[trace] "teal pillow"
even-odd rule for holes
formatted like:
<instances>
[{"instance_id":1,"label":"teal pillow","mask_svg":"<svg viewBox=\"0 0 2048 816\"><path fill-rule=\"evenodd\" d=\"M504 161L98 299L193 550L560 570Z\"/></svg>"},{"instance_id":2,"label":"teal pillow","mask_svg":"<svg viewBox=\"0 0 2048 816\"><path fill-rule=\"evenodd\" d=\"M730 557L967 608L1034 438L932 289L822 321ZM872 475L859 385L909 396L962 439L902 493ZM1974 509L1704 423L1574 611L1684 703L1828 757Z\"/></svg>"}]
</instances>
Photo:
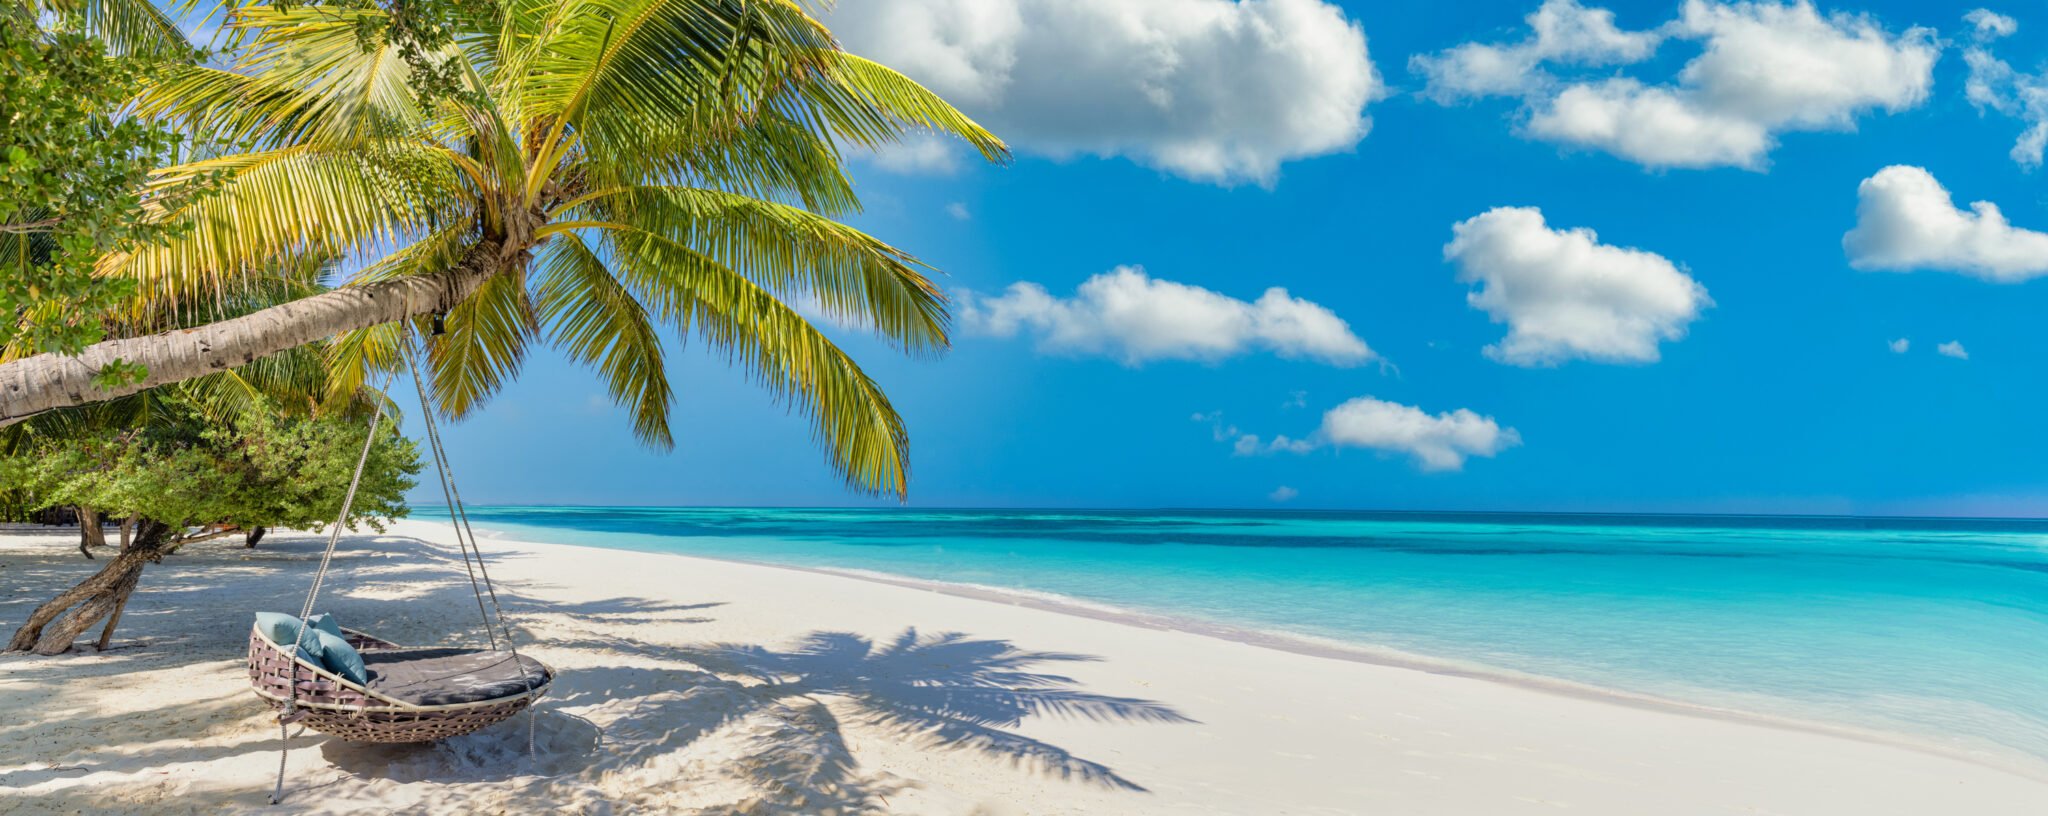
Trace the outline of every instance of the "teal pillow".
<instances>
[{"instance_id":1,"label":"teal pillow","mask_svg":"<svg viewBox=\"0 0 2048 816\"><path fill-rule=\"evenodd\" d=\"M366 685L368 680L366 666L360 654L339 635L316 627L310 633L309 640L317 640L320 664L329 671L359 685Z\"/></svg>"},{"instance_id":2,"label":"teal pillow","mask_svg":"<svg viewBox=\"0 0 2048 816\"><path fill-rule=\"evenodd\" d=\"M327 632L345 640L346 636L331 615L327 613L318 613L305 618L306 622L310 624L317 630Z\"/></svg>"},{"instance_id":3,"label":"teal pillow","mask_svg":"<svg viewBox=\"0 0 2048 816\"><path fill-rule=\"evenodd\" d=\"M291 646L297 643L299 636L299 621L296 617L281 613L267 612L258 612L256 616L257 625L270 640L282 646ZM345 637L341 629L329 614L321 613L310 616L305 620L317 630L325 631L340 639ZM297 645L308 646L312 645L312 639L309 635L306 643Z\"/></svg>"},{"instance_id":4,"label":"teal pillow","mask_svg":"<svg viewBox=\"0 0 2048 816\"><path fill-rule=\"evenodd\" d=\"M272 642L281 646L291 647L298 637L299 621L296 617L281 613L267 612L259 612L255 614L257 628Z\"/></svg>"},{"instance_id":5,"label":"teal pillow","mask_svg":"<svg viewBox=\"0 0 2048 816\"><path fill-rule=\"evenodd\" d=\"M288 648L296 644L301 658L359 685L367 683L367 670L359 653L347 643L331 615L319 614L306 619L312 625L303 642L299 642L299 619L282 613L256 612L256 625L272 642Z\"/></svg>"}]
</instances>

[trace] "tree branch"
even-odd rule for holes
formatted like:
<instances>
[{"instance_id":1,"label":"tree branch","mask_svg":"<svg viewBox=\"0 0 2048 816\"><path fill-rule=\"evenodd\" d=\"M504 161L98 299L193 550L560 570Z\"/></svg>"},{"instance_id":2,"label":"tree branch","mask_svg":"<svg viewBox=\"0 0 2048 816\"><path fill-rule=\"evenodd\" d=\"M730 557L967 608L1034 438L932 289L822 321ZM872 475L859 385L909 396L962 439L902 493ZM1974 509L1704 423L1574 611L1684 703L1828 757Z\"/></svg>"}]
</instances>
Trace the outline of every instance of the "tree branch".
<instances>
[{"instance_id":1,"label":"tree branch","mask_svg":"<svg viewBox=\"0 0 2048 816\"><path fill-rule=\"evenodd\" d=\"M42 231L62 223L62 219L53 217L36 221L14 224L0 224L0 233L26 233Z\"/></svg>"}]
</instances>

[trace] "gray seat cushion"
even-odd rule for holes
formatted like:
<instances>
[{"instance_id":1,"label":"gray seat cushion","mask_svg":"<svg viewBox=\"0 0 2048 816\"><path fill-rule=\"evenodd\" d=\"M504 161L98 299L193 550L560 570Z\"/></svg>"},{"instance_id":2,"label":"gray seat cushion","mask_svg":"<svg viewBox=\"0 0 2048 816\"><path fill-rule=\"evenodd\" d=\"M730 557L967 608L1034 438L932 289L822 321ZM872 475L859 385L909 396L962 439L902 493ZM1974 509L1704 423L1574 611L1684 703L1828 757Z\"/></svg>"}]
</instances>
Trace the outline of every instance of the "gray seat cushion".
<instances>
[{"instance_id":1,"label":"gray seat cushion","mask_svg":"<svg viewBox=\"0 0 2048 816\"><path fill-rule=\"evenodd\" d=\"M522 657L515 666L511 652L457 648L410 648L400 649L366 650L361 653L368 673L366 687L381 694L417 705L447 705L488 701L512 696L547 683L551 676L539 662Z\"/></svg>"}]
</instances>

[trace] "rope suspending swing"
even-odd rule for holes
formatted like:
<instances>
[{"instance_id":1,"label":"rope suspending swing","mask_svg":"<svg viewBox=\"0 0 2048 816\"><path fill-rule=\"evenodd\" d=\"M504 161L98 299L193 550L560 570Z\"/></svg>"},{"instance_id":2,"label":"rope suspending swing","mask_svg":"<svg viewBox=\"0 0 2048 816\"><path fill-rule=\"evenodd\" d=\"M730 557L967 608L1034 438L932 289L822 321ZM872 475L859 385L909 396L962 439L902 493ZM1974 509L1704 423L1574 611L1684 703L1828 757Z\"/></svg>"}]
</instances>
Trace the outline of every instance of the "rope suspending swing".
<instances>
[{"instance_id":1,"label":"rope suspending swing","mask_svg":"<svg viewBox=\"0 0 2048 816\"><path fill-rule=\"evenodd\" d=\"M280 711L280 763L272 804L282 801L291 723L306 720L306 726L348 739L389 742L429 741L463 734L500 722L524 709L529 716L527 761L535 765L536 716L532 706L553 682L554 673L544 664L520 656L459 494L415 358L411 342L402 352L418 393L426 435L485 632L488 649L407 649L358 631L343 629L346 645L359 650L367 679L349 680L306 658L307 639L323 636L310 621L387 407L381 398L370 420L368 435L298 619L297 632L288 648L258 625L252 632L249 667L255 692ZM387 376L382 394L387 393L398 373L395 367ZM508 654L513 678L505 672L503 654ZM468 687L444 680L456 677Z\"/></svg>"}]
</instances>

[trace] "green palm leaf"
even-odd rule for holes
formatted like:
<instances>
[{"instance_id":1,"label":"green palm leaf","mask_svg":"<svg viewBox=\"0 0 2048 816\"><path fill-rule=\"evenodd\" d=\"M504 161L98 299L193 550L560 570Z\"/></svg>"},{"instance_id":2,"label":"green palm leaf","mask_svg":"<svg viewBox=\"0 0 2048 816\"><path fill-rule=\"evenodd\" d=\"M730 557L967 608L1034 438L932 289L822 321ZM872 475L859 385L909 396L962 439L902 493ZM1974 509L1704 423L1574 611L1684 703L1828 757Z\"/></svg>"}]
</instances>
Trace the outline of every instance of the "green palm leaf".
<instances>
[{"instance_id":1,"label":"green palm leaf","mask_svg":"<svg viewBox=\"0 0 2048 816\"><path fill-rule=\"evenodd\" d=\"M638 187L591 195L590 208L605 222L622 223L687 246L727 268L740 272L781 298L814 297L827 315L847 321L864 322L910 351L927 354L947 347L946 299L937 286L916 269L922 264L906 253L851 228L801 209L717 190L665 187Z\"/></svg>"},{"instance_id":2,"label":"green palm leaf","mask_svg":"<svg viewBox=\"0 0 2048 816\"><path fill-rule=\"evenodd\" d=\"M825 449L829 464L844 474L851 490L872 493L906 494L909 474L907 430L880 387L848 355L772 293L691 248L662 237L633 230L617 230L609 234L627 284L679 333L697 336L776 397L809 416L814 440Z\"/></svg>"},{"instance_id":3,"label":"green palm leaf","mask_svg":"<svg viewBox=\"0 0 2048 816\"><path fill-rule=\"evenodd\" d=\"M675 444L667 421L672 395L665 371L660 337L645 308L614 277L594 251L575 234L557 236L539 263L540 275L536 298L540 321L551 344L573 359L595 368L603 375L612 399L633 414L636 434L643 442L667 450Z\"/></svg>"}]
</instances>

